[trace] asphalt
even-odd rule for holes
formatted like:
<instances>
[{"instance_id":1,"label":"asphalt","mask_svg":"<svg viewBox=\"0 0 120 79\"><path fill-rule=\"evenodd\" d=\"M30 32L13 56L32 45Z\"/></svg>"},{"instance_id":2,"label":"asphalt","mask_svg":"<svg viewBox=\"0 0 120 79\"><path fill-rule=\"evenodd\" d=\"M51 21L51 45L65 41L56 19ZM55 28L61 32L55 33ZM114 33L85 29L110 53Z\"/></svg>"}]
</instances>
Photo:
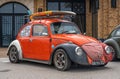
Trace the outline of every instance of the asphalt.
<instances>
[{"instance_id":1,"label":"asphalt","mask_svg":"<svg viewBox=\"0 0 120 79\"><path fill-rule=\"evenodd\" d=\"M109 62L109 64L108 64L104 67L86 67L82 66L76 67L78 66L72 66L69 71L60 71L56 70L54 66L51 66L43 64L38 63L26 62L25 61L17 64L13 64L9 62L8 58L0 58L0 79L120 79L120 61L113 62Z\"/></svg>"},{"instance_id":2,"label":"asphalt","mask_svg":"<svg viewBox=\"0 0 120 79\"><path fill-rule=\"evenodd\" d=\"M0 58L8 57L7 56L7 48L0 48Z\"/></svg>"},{"instance_id":3,"label":"asphalt","mask_svg":"<svg viewBox=\"0 0 120 79\"><path fill-rule=\"evenodd\" d=\"M89 67L79 66L79 67L74 65L74 66L71 67L69 71L60 71L56 70L54 66L51 66L43 64L38 63L28 62L25 61L17 64L13 64L9 62L9 58L8 60L6 53L7 55L7 48L0 48L0 79L120 79L120 60L116 61L112 62L114 61L108 63L105 67Z\"/></svg>"}]
</instances>

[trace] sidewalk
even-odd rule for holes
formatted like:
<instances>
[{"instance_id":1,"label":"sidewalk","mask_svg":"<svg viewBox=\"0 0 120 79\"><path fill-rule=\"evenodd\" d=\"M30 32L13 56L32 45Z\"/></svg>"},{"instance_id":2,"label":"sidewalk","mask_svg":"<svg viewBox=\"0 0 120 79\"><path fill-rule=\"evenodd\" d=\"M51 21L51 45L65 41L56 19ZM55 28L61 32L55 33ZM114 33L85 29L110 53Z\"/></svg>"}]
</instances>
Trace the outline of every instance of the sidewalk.
<instances>
[{"instance_id":1,"label":"sidewalk","mask_svg":"<svg viewBox=\"0 0 120 79\"><path fill-rule=\"evenodd\" d=\"M8 57L7 56L7 48L0 48L0 58Z\"/></svg>"}]
</instances>

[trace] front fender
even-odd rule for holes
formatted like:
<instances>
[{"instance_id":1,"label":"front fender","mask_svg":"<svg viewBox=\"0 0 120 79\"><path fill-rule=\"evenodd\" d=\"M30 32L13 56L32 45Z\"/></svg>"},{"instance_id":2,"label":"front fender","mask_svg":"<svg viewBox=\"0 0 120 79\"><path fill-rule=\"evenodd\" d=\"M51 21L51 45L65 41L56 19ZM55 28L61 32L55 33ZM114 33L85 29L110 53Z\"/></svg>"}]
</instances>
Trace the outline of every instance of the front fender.
<instances>
[{"instance_id":1,"label":"front fender","mask_svg":"<svg viewBox=\"0 0 120 79\"><path fill-rule=\"evenodd\" d=\"M112 39L108 39L104 41L104 43L113 47L117 55L117 58L120 58L120 47L116 41Z\"/></svg>"},{"instance_id":2,"label":"front fender","mask_svg":"<svg viewBox=\"0 0 120 79\"><path fill-rule=\"evenodd\" d=\"M76 47L79 47L77 45L68 43L63 43L65 44L61 44L55 47L52 53L51 58L51 64L54 56L55 51L58 49L64 49L66 52L71 61L78 64L84 65L88 65L87 57L85 52L83 50L83 52L82 56L78 56L75 52Z\"/></svg>"},{"instance_id":3,"label":"front fender","mask_svg":"<svg viewBox=\"0 0 120 79\"><path fill-rule=\"evenodd\" d=\"M9 51L10 47L14 45L14 47L15 45L18 51L19 59L20 60L22 60L23 56L22 58L22 50L20 44L18 40L14 40L13 43L12 41L8 48L7 53L7 55L9 55Z\"/></svg>"}]
</instances>

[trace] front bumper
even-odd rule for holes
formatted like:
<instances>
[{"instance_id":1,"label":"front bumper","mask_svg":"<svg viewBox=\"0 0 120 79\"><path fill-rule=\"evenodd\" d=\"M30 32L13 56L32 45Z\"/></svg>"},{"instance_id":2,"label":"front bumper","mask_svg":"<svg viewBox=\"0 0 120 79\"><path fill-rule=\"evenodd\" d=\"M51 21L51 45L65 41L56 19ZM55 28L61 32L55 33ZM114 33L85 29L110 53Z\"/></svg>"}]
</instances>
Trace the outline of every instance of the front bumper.
<instances>
[{"instance_id":1,"label":"front bumper","mask_svg":"<svg viewBox=\"0 0 120 79\"><path fill-rule=\"evenodd\" d=\"M66 51L68 55L72 62L77 63L75 64L86 65L103 65L107 63L112 60L112 53L110 54L105 54L104 50L103 49L102 47L101 49L101 44L100 47L97 43L98 46L96 46L96 44L93 45L93 43L88 45L87 43L87 46L91 47L87 49L89 51L86 51L81 45L80 48L83 50L81 51L82 53L80 56L76 54L75 48L76 49L78 47L80 46L78 46L74 44L68 44L70 45L66 44L64 47L64 48ZM98 47L97 50L96 48L93 47ZM97 51L97 52L96 54L96 49ZM91 48L92 46L92 50ZM102 51L100 50L102 49Z\"/></svg>"},{"instance_id":2,"label":"front bumper","mask_svg":"<svg viewBox=\"0 0 120 79\"><path fill-rule=\"evenodd\" d=\"M75 61L74 62L78 63L76 64L87 65L103 65L107 63L112 60L112 55L113 57L112 53L109 54L105 53L105 51L101 44L97 43L87 43L89 44L85 44L82 46L81 47L83 51L83 52L82 56L75 55L74 59Z\"/></svg>"},{"instance_id":3,"label":"front bumper","mask_svg":"<svg viewBox=\"0 0 120 79\"><path fill-rule=\"evenodd\" d=\"M108 63L108 62L112 60L112 54L106 56L105 54L102 58L101 58L97 60L90 58L87 54L83 53L85 54L82 56L76 56L73 61L74 62L78 64L82 65L95 66L104 65Z\"/></svg>"}]
</instances>

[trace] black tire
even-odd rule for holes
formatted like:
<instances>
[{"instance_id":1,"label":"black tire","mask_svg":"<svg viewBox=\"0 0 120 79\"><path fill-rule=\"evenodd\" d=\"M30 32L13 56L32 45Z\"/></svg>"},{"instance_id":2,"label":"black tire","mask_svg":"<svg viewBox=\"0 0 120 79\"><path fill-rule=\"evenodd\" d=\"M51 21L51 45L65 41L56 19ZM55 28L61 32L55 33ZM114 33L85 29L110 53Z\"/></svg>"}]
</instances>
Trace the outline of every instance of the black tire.
<instances>
[{"instance_id":1,"label":"black tire","mask_svg":"<svg viewBox=\"0 0 120 79\"><path fill-rule=\"evenodd\" d=\"M18 63L19 61L18 51L16 47L15 46L11 46L9 50L9 54L7 55L9 55L9 59L11 63Z\"/></svg>"},{"instance_id":2,"label":"black tire","mask_svg":"<svg viewBox=\"0 0 120 79\"><path fill-rule=\"evenodd\" d=\"M68 70L69 69L71 65L71 61L66 53L63 49L57 49L54 54L54 58L53 59L54 65L58 70L63 71Z\"/></svg>"}]
</instances>

